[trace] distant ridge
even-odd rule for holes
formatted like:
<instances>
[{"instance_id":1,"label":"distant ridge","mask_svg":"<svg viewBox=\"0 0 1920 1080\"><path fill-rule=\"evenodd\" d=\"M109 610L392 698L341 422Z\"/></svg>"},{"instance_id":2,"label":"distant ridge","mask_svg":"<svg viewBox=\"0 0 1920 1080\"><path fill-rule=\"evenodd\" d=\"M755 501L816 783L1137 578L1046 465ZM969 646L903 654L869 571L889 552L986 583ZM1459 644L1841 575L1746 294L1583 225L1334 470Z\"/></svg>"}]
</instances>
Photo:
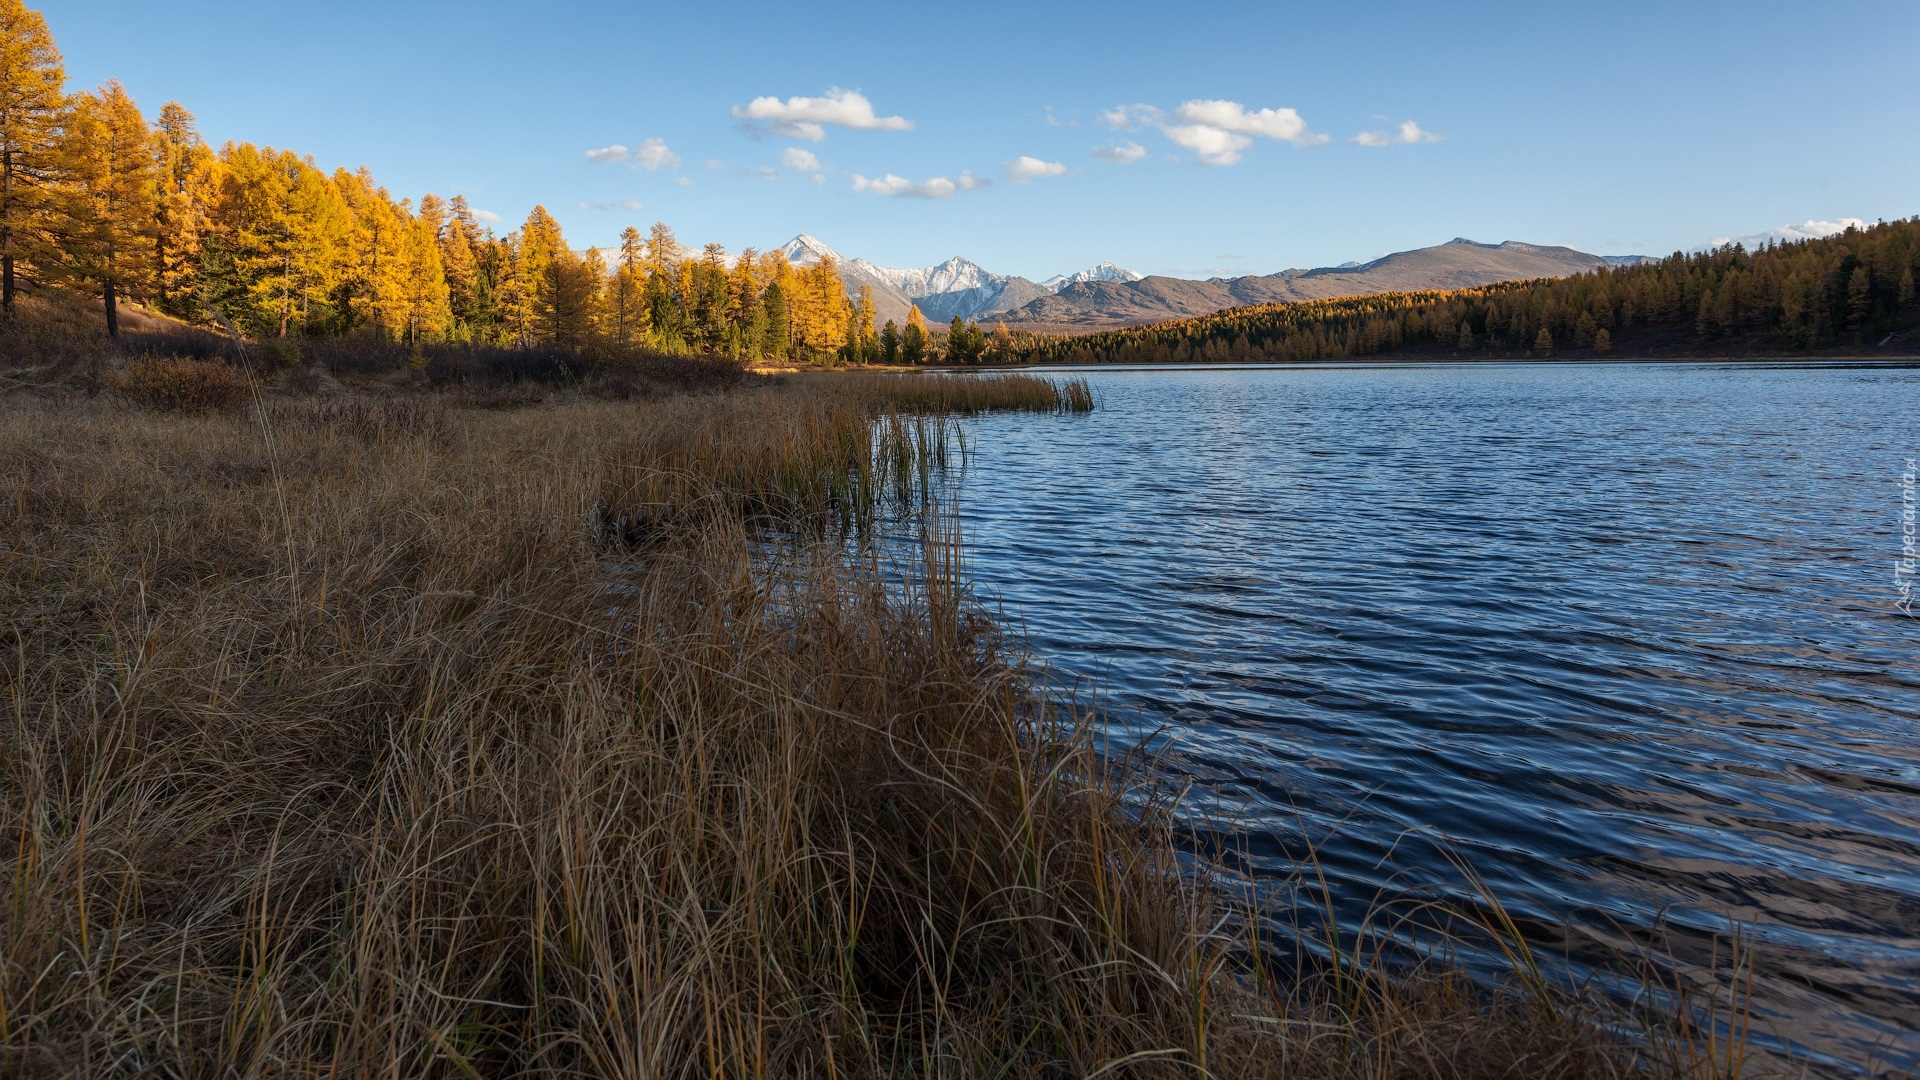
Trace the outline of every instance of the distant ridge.
<instances>
[{"instance_id":1,"label":"distant ridge","mask_svg":"<svg viewBox=\"0 0 1920 1080\"><path fill-rule=\"evenodd\" d=\"M1000 317L1013 326L1079 332L1144 324L1161 320L1205 315L1233 307L1398 291L1471 288L1505 281L1565 277L1609 265L1629 265L1643 260L1641 256L1602 257L1564 247L1535 245L1514 241L1492 244L1458 237L1442 245L1389 254L1369 262L1311 269L1290 269L1276 274L1197 280L1151 276L1132 281L1088 281L1071 284Z\"/></svg>"},{"instance_id":2,"label":"distant ridge","mask_svg":"<svg viewBox=\"0 0 1920 1080\"><path fill-rule=\"evenodd\" d=\"M851 297L866 285L873 290L877 320L904 323L910 306L917 304L929 322L947 322L956 316L975 321L1004 321L1021 329L1084 332L1208 314L1233 307L1398 291L1472 288L1506 281L1563 277L1605 266L1628 266L1651 260L1647 255L1599 256L1564 247L1513 242L1483 243L1460 236L1436 246L1388 254L1371 261L1261 275L1200 280L1140 275L1108 262L1037 283L1022 277L995 274L959 255L929 267L898 269L844 256L815 237L803 233L778 249L797 265L814 265L827 256L834 260Z\"/></svg>"}]
</instances>

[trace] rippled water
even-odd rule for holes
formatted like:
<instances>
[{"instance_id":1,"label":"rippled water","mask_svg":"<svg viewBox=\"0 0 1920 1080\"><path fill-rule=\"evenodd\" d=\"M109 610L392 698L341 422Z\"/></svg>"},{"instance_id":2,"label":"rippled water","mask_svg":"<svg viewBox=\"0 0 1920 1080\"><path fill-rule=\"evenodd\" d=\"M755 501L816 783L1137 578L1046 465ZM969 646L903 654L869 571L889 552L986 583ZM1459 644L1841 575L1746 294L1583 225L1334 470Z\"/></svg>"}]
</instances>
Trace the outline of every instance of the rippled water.
<instances>
[{"instance_id":1,"label":"rippled water","mask_svg":"<svg viewBox=\"0 0 1920 1080\"><path fill-rule=\"evenodd\" d=\"M1444 833L1515 912L1574 953L1666 916L1682 956L1736 919L1754 922L1761 957L1758 1025L1827 1062L1915 1067L1920 1009L1920 622L1896 609L1903 467L1920 449L1920 370L1905 366L1479 365L1093 371L1100 409L1087 417L998 416L976 421L962 514L974 578L1061 678L1088 680L1124 728L1168 732L1168 763L1194 780L1206 808L1234 813L1251 829L1260 872L1286 874L1292 838L1337 826L1321 857L1348 900L1450 874L1433 844L1402 836L1414 828Z\"/></svg>"}]
</instances>

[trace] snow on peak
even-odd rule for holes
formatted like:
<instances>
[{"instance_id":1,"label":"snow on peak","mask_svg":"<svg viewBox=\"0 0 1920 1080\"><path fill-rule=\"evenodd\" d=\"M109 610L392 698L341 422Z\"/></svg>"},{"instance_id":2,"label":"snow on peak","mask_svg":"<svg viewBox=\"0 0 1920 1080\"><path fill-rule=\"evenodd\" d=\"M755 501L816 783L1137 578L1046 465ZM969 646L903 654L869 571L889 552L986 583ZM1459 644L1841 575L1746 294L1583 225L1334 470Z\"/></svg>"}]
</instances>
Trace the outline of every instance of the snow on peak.
<instances>
[{"instance_id":1,"label":"snow on peak","mask_svg":"<svg viewBox=\"0 0 1920 1080\"><path fill-rule=\"evenodd\" d=\"M792 263L799 266L814 266L828 257L838 264L846 261L838 252L811 235L802 233L778 250Z\"/></svg>"},{"instance_id":2,"label":"snow on peak","mask_svg":"<svg viewBox=\"0 0 1920 1080\"><path fill-rule=\"evenodd\" d=\"M1142 280L1142 275L1109 262L1101 262L1095 266L1067 275L1057 275L1040 283L1040 287L1052 293L1057 293L1069 285L1073 284L1098 281L1111 281L1128 282Z\"/></svg>"}]
</instances>

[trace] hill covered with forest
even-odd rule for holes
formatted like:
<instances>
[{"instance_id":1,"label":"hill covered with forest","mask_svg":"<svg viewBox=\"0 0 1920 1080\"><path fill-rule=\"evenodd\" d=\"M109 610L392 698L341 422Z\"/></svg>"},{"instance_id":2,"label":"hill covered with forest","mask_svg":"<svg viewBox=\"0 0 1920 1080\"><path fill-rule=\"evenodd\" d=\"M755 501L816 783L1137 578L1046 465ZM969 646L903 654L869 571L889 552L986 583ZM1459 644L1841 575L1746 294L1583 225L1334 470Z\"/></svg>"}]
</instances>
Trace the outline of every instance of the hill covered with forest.
<instances>
[{"instance_id":1,"label":"hill covered with forest","mask_svg":"<svg viewBox=\"0 0 1920 1080\"><path fill-rule=\"evenodd\" d=\"M1696 355L1910 355L1920 350L1920 307L1915 298L1915 279L1920 270L1919 217L1854 229L1823 239L1767 244L1752 252L1738 245L1630 265L1605 265L1571 276L1451 290L1394 291L1332 299L1253 305L1202 316L1089 334L1022 337L1011 354L1021 362L1068 363L1298 362L1360 358L1439 358L1666 357Z\"/></svg>"}]
</instances>

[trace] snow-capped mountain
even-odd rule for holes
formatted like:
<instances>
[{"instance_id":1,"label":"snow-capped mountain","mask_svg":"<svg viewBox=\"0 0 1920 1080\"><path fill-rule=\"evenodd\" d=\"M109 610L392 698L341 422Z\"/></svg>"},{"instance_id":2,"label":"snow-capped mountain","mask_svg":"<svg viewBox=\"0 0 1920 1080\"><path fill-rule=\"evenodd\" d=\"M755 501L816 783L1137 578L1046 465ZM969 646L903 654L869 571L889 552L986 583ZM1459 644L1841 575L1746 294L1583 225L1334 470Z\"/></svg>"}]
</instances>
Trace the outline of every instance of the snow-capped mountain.
<instances>
[{"instance_id":1,"label":"snow-capped mountain","mask_svg":"<svg viewBox=\"0 0 1920 1080\"><path fill-rule=\"evenodd\" d=\"M1039 283L1040 287L1050 293L1057 293L1068 285L1098 281L1111 281L1128 282L1142 280L1142 275L1118 266L1110 262L1102 262L1094 266L1069 275L1056 275Z\"/></svg>"},{"instance_id":2,"label":"snow-capped mountain","mask_svg":"<svg viewBox=\"0 0 1920 1080\"><path fill-rule=\"evenodd\" d=\"M901 269L880 267L858 257L850 263L861 270L885 280L903 293L912 297L929 296L978 289L1007 279L989 272L969 260L956 256L932 267Z\"/></svg>"},{"instance_id":3,"label":"snow-capped mountain","mask_svg":"<svg viewBox=\"0 0 1920 1080\"><path fill-rule=\"evenodd\" d=\"M837 263L843 264L848 261L836 251L809 234L799 234L778 250L792 263L799 266L813 266L825 258L831 258Z\"/></svg>"},{"instance_id":4,"label":"snow-capped mountain","mask_svg":"<svg viewBox=\"0 0 1920 1080\"><path fill-rule=\"evenodd\" d=\"M939 264L920 268L885 268L862 258L848 259L812 235L801 234L779 249L794 264L804 266L817 265L824 257L833 259L851 296L857 294L861 285L872 286L878 319L904 321L908 308L917 305L928 321L947 322L956 316L974 320L1017 309L1070 283L1089 281L1136 281L1141 276L1106 262L1071 275L1057 275L1044 286L1017 276L995 274L958 255Z\"/></svg>"}]
</instances>

